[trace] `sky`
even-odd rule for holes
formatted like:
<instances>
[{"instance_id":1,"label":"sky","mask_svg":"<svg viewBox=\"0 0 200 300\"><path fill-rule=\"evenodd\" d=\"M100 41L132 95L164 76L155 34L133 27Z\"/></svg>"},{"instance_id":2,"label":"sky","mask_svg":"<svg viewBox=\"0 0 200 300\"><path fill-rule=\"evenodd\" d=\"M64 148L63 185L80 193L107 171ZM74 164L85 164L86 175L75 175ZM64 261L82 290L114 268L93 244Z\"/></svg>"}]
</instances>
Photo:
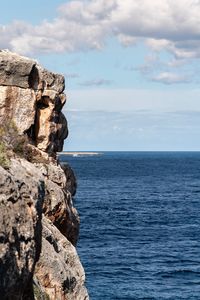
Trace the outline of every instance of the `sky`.
<instances>
[{"instance_id":1,"label":"sky","mask_svg":"<svg viewBox=\"0 0 200 300\"><path fill-rule=\"evenodd\" d=\"M69 136L65 143L64 150L71 151L200 151L200 15L200 0L70 0L66 1L56 0L30 0L6 1L0 0L1 11L0 24L0 48L10 50L35 59L47 69L64 75L66 79L66 87L65 91L68 99L63 111L67 118L69 129Z\"/></svg>"}]
</instances>

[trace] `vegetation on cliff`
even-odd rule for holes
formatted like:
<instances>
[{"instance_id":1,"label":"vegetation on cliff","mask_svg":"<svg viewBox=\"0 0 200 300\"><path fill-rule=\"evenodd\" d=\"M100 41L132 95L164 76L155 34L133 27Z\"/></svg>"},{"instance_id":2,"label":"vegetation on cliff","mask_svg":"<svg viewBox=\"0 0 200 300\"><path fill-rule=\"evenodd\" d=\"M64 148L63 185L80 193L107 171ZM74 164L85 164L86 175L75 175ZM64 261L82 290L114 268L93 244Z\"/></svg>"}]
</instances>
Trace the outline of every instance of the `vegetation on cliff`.
<instances>
[{"instance_id":1,"label":"vegetation on cliff","mask_svg":"<svg viewBox=\"0 0 200 300\"><path fill-rule=\"evenodd\" d=\"M12 121L8 121L0 125L0 165L4 168L8 168L10 163L10 158L14 156L15 155L22 157L27 157L27 145L28 141L27 136L23 134L20 135L16 126L14 122Z\"/></svg>"}]
</instances>

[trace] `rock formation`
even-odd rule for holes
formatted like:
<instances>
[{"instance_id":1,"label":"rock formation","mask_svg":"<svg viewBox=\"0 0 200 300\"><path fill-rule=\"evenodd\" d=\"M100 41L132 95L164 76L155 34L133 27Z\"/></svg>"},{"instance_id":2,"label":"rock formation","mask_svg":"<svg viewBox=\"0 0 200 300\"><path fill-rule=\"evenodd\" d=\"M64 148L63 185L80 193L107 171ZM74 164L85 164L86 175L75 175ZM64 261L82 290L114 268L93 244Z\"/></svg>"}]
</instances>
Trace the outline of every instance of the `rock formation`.
<instances>
[{"instance_id":1,"label":"rock formation","mask_svg":"<svg viewBox=\"0 0 200 300\"><path fill-rule=\"evenodd\" d=\"M64 92L64 77L50 72L44 69L35 61L7 51L0 51L0 207L1 211L0 218L0 291L1 299L16 300L20 299L85 300L89 299L84 283L85 279L84 271L75 248L79 230L79 219L77 211L73 206L73 196L76 190L76 181L72 169L68 166L60 166L55 153L62 150L64 139L68 136L67 122L61 111L66 99Z\"/></svg>"},{"instance_id":2,"label":"rock formation","mask_svg":"<svg viewBox=\"0 0 200 300\"><path fill-rule=\"evenodd\" d=\"M64 139L68 136L67 122L61 110L67 98L63 92L65 87L63 76L51 73L39 66L36 61L31 60L6 51L0 51L0 58L0 123L4 122L9 119L14 121L20 133L27 133L36 147L43 152L47 152L51 155L62 150Z\"/></svg>"}]
</instances>

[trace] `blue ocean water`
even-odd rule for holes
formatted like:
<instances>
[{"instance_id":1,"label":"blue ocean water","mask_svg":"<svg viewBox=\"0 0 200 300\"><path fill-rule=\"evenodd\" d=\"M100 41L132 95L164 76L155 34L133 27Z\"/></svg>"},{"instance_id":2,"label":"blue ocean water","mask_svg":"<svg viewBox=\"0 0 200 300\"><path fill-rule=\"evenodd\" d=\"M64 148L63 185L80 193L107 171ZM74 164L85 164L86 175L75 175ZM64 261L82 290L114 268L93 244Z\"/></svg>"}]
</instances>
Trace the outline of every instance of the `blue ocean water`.
<instances>
[{"instance_id":1,"label":"blue ocean water","mask_svg":"<svg viewBox=\"0 0 200 300\"><path fill-rule=\"evenodd\" d=\"M78 245L78 251L86 272L87 280L86 284L89 291L91 300L138 299L168 299L172 300L181 299L200 299L200 152L106 152L98 156L73 157L61 155L61 161L69 162L76 174L78 182L78 189L75 199L75 205L79 212L81 220L80 237Z\"/></svg>"}]
</instances>

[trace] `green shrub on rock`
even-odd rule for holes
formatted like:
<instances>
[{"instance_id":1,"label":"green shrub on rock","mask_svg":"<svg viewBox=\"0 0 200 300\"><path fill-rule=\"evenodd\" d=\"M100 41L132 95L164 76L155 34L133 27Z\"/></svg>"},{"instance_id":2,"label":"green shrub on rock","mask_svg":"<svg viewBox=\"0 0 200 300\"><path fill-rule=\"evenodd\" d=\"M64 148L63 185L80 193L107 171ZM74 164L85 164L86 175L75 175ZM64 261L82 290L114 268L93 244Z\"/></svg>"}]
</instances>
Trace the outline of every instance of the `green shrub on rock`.
<instances>
[{"instance_id":1,"label":"green shrub on rock","mask_svg":"<svg viewBox=\"0 0 200 300\"><path fill-rule=\"evenodd\" d=\"M7 168L9 167L9 162L11 157L15 154L21 157L25 157L26 155L26 150L28 142L28 139L26 135L20 135L14 122L10 121L0 125L0 166Z\"/></svg>"}]
</instances>

